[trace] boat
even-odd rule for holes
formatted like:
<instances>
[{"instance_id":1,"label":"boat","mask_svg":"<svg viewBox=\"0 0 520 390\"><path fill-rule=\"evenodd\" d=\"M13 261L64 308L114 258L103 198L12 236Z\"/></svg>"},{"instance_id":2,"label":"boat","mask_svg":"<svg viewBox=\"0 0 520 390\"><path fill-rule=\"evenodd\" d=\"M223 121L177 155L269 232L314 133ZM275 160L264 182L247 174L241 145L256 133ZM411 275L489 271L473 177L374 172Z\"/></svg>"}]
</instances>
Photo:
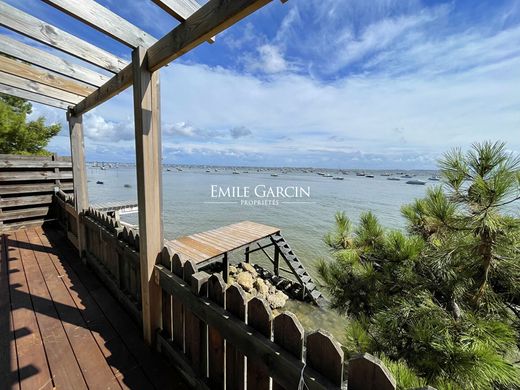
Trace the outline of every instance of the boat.
<instances>
[{"instance_id":1,"label":"boat","mask_svg":"<svg viewBox=\"0 0 520 390\"><path fill-rule=\"evenodd\" d=\"M399 181L402 179L395 177L388 177L387 180L395 181Z\"/></svg>"},{"instance_id":2,"label":"boat","mask_svg":"<svg viewBox=\"0 0 520 390\"><path fill-rule=\"evenodd\" d=\"M328 177L334 177L330 174L325 174L322 176L330 178Z\"/></svg>"},{"instance_id":3,"label":"boat","mask_svg":"<svg viewBox=\"0 0 520 390\"><path fill-rule=\"evenodd\" d=\"M333 180L344 180L344 178L342 177L333 177Z\"/></svg>"},{"instance_id":4,"label":"boat","mask_svg":"<svg viewBox=\"0 0 520 390\"><path fill-rule=\"evenodd\" d=\"M172 170L169 168L167 168L166 171L168 171L168 172Z\"/></svg>"},{"instance_id":5,"label":"boat","mask_svg":"<svg viewBox=\"0 0 520 390\"><path fill-rule=\"evenodd\" d=\"M233 171L232 174L236 174L237 175L241 173L237 171Z\"/></svg>"},{"instance_id":6,"label":"boat","mask_svg":"<svg viewBox=\"0 0 520 390\"><path fill-rule=\"evenodd\" d=\"M206 173L210 173L212 171L208 169L207 171L206 169Z\"/></svg>"},{"instance_id":7,"label":"boat","mask_svg":"<svg viewBox=\"0 0 520 390\"><path fill-rule=\"evenodd\" d=\"M374 178L374 175L370 174L364 176L367 178Z\"/></svg>"},{"instance_id":8,"label":"boat","mask_svg":"<svg viewBox=\"0 0 520 390\"><path fill-rule=\"evenodd\" d=\"M382 173L381 176L386 176L384 177L389 176L392 174L388 173Z\"/></svg>"},{"instance_id":9,"label":"boat","mask_svg":"<svg viewBox=\"0 0 520 390\"><path fill-rule=\"evenodd\" d=\"M363 172L358 172L357 171L356 176L365 176L365 173Z\"/></svg>"},{"instance_id":10,"label":"boat","mask_svg":"<svg viewBox=\"0 0 520 390\"><path fill-rule=\"evenodd\" d=\"M406 175L401 176L401 178L412 178L413 176L408 174L404 174Z\"/></svg>"},{"instance_id":11,"label":"boat","mask_svg":"<svg viewBox=\"0 0 520 390\"><path fill-rule=\"evenodd\" d=\"M429 177L428 180L433 181L439 181L440 179L439 177L434 175L434 176Z\"/></svg>"},{"instance_id":12,"label":"boat","mask_svg":"<svg viewBox=\"0 0 520 390\"><path fill-rule=\"evenodd\" d=\"M105 183L102 181L97 181L96 184L101 184L101 185Z\"/></svg>"},{"instance_id":13,"label":"boat","mask_svg":"<svg viewBox=\"0 0 520 390\"><path fill-rule=\"evenodd\" d=\"M124 188L131 188L131 185L129 184L124 184Z\"/></svg>"},{"instance_id":14,"label":"boat","mask_svg":"<svg viewBox=\"0 0 520 390\"><path fill-rule=\"evenodd\" d=\"M414 180L410 180L406 182L406 184L417 185L425 185L426 183L425 181L416 179L412 179Z\"/></svg>"}]
</instances>

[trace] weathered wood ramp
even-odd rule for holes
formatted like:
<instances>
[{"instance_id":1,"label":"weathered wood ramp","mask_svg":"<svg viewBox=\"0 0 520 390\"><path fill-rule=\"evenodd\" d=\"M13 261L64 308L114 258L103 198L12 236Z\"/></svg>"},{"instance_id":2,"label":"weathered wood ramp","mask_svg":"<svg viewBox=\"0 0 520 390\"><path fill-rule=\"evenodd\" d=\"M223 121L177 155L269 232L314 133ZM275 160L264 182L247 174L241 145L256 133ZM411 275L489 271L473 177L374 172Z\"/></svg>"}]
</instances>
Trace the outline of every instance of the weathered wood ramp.
<instances>
[{"instance_id":1,"label":"weathered wood ramp","mask_svg":"<svg viewBox=\"0 0 520 390\"><path fill-rule=\"evenodd\" d=\"M71 247L66 244L63 235L54 230L35 228L1 236L0 279L0 389L9 389L181 389L188 388L171 366L143 342L140 330L100 282L81 262Z\"/></svg>"}]
</instances>

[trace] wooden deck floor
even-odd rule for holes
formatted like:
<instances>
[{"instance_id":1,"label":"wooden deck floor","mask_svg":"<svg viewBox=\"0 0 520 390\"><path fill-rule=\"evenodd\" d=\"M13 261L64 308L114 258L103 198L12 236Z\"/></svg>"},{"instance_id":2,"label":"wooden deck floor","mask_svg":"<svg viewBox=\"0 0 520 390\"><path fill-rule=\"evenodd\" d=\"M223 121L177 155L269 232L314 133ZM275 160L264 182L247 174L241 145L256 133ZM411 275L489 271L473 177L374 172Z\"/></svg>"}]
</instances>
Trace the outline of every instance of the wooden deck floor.
<instances>
[{"instance_id":1,"label":"wooden deck floor","mask_svg":"<svg viewBox=\"0 0 520 390\"><path fill-rule=\"evenodd\" d=\"M95 276L79 260L76 254L56 230L37 228L2 236L2 254L0 262L0 389L122 389L183 389L188 388L175 369L166 362L163 357L146 346L142 341L139 328L123 310Z\"/></svg>"},{"instance_id":2,"label":"wooden deck floor","mask_svg":"<svg viewBox=\"0 0 520 390\"><path fill-rule=\"evenodd\" d=\"M199 264L218 257L226 253L251 244L263 239L269 236L280 232L279 228L248 221L243 221L238 223L222 227L212 230L187 236L180 237L174 240L165 242L175 253L179 253Z\"/></svg>"}]
</instances>

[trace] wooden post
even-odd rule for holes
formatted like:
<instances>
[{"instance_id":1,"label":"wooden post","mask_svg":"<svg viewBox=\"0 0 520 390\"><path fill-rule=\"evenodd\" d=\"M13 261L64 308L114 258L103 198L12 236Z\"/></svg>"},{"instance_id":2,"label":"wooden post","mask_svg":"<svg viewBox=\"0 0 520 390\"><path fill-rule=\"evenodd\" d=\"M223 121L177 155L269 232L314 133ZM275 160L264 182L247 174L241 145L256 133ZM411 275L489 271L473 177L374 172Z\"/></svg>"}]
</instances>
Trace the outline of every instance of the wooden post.
<instances>
[{"instance_id":1,"label":"wooden post","mask_svg":"<svg viewBox=\"0 0 520 390\"><path fill-rule=\"evenodd\" d=\"M85 232L85 228L81 220L81 215L89 206L87 180L84 147L84 134L82 120L82 115L75 115L69 110L67 114L67 118L69 125L69 129L71 149L71 154L73 173L73 184L75 208L77 213L76 224L77 222L78 245L80 256L83 257L83 252L85 248L85 243L86 237Z\"/></svg>"},{"instance_id":2,"label":"wooden post","mask_svg":"<svg viewBox=\"0 0 520 390\"><path fill-rule=\"evenodd\" d=\"M248 245L245 249L245 262L248 263L250 262L250 248Z\"/></svg>"},{"instance_id":3,"label":"wooden post","mask_svg":"<svg viewBox=\"0 0 520 390\"><path fill-rule=\"evenodd\" d=\"M229 279L229 263L228 254L226 251L223 256L223 278L225 283L227 283Z\"/></svg>"},{"instance_id":4,"label":"wooden post","mask_svg":"<svg viewBox=\"0 0 520 390\"><path fill-rule=\"evenodd\" d=\"M280 250L279 248L275 243L274 248L274 272L276 276L279 276L279 268Z\"/></svg>"},{"instance_id":5,"label":"wooden post","mask_svg":"<svg viewBox=\"0 0 520 390\"><path fill-rule=\"evenodd\" d=\"M143 327L143 333L145 341L150 344L154 343L156 330L161 326L161 290L153 279L154 266L159 259L163 244L162 217L161 146L159 73L148 71L146 49L138 46L132 53L134 105L137 180L139 217L139 244L141 280Z\"/></svg>"}]
</instances>

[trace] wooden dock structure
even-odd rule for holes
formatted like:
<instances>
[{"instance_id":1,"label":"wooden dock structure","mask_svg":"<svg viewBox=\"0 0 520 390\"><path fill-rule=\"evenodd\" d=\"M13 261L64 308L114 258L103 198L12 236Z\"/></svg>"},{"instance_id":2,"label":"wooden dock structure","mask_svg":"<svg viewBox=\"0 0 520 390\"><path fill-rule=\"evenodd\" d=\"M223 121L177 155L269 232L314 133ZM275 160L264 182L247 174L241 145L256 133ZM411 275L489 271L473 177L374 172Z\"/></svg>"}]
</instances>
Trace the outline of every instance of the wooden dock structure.
<instances>
[{"instance_id":1,"label":"wooden dock structure","mask_svg":"<svg viewBox=\"0 0 520 390\"><path fill-rule=\"evenodd\" d=\"M302 263L294 253L287 242L283 237L279 228L250 221L243 221L234 224L203 232L177 238L175 240L165 241L165 246L186 260L190 259L200 268L215 262L223 262L223 279L227 282L229 274L229 253L239 250L244 248L244 261L249 263L249 256L253 253L260 250L272 261L274 274L279 275L281 256L285 261L294 277L302 287L301 300L308 296L310 300L321 307L326 302L323 296L317 289L316 285ZM269 256L266 251L269 247L274 247L273 257ZM260 244L265 239L271 241L266 244Z\"/></svg>"}]
</instances>

